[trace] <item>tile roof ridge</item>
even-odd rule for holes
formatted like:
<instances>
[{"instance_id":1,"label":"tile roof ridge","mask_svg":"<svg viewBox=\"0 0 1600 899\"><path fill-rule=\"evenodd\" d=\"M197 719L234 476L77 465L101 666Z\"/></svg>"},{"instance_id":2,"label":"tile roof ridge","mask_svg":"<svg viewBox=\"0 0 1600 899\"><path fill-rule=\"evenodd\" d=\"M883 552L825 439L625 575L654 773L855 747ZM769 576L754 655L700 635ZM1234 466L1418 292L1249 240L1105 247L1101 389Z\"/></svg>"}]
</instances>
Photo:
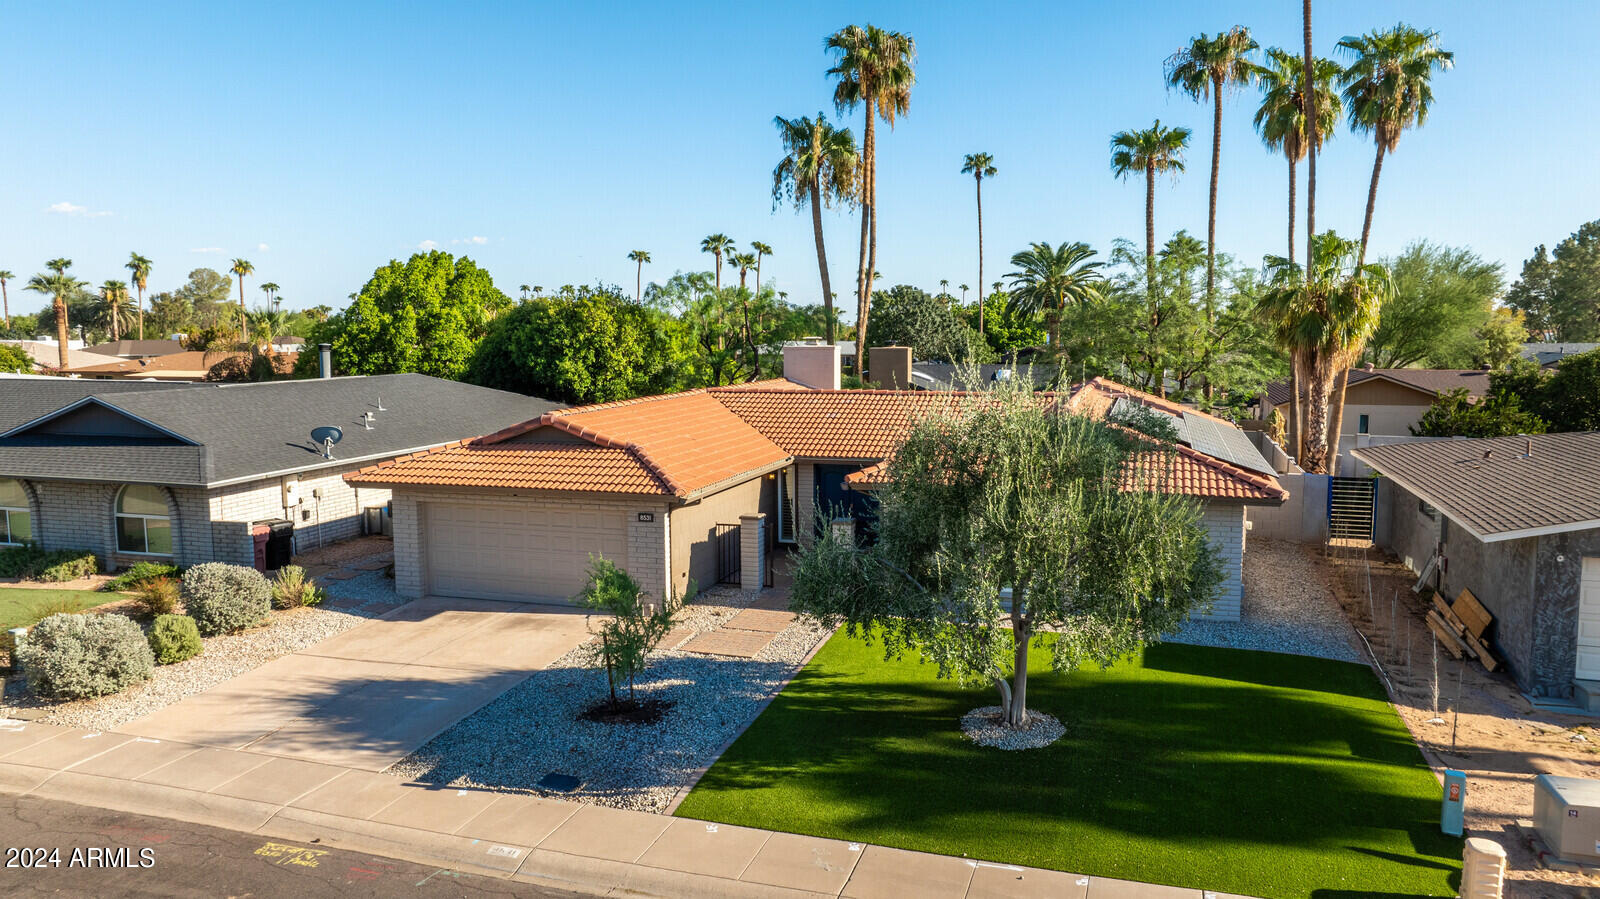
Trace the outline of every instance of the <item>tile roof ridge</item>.
<instances>
[{"instance_id":1,"label":"tile roof ridge","mask_svg":"<svg viewBox=\"0 0 1600 899\"><path fill-rule=\"evenodd\" d=\"M707 393L711 388L694 388L688 390L623 399L559 409L546 414L551 416L562 417L627 406L667 400Z\"/></svg>"},{"instance_id":2,"label":"tile roof ridge","mask_svg":"<svg viewBox=\"0 0 1600 899\"><path fill-rule=\"evenodd\" d=\"M652 475L668 494L681 498L687 497L691 491L671 477L662 466L653 459L639 445L629 442L619 447L631 455L647 472Z\"/></svg>"},{"instance_id":3,"label":"tile roof ridge","mask_svg":"<svg viewBox=\"0 0 1600 899\"><path fill-rule=\"evenodd\" d=\"M1110 393L1121 392L1132 398L1166 407L1166 411L1174 411L1178 414L1195 414L1214 421L1237 427L1234 422L1146 392L1111 380L1102 376L1097 376L1080 386L1087 387L1092 385L1097 389Z\"/></svg>"},{"instance_id":4,"label":"tile roof ridge","mask_svg":"<svg viewBox=\"0 0 1600 899\"><path fill-rule=\"evenodd\" d=\"M1288 493L1276 480L1247 470L1184 445L1175 443L1170 445L1181 455L1191 458L1228 476L1282 499L1287 499Z\"/></svg>"}]
</instances>

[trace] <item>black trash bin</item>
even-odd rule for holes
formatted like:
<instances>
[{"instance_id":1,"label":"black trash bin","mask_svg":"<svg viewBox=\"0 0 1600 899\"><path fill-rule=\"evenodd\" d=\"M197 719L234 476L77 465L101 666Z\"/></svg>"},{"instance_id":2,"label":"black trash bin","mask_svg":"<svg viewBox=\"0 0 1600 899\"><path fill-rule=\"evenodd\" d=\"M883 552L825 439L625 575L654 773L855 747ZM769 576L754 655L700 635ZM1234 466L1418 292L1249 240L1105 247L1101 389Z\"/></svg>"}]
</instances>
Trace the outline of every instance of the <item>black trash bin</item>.
<instances>
[{"instance_id":1,"label":"black trash bin","mask_svg":"<svg viewBox=\"0 0 1600 899\"><path fill-rule=\"evenodd\" d=\"M293 542L294 524L291 520L276 519L264 522L270 529L265 551L265 567L269 570L279 569L291 563L294 552Z\"/></svg>"}]
</instances>

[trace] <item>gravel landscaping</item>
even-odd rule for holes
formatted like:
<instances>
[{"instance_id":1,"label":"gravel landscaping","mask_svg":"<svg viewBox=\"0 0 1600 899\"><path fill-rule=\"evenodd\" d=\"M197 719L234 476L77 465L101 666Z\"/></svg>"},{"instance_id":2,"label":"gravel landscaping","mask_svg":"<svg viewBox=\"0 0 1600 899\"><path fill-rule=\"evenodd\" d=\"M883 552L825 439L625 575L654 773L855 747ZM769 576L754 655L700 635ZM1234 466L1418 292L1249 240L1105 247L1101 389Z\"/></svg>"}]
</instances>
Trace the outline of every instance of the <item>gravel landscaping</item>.
<instances>
[{"instance_id":1,"label":"gravel landscaping","mask_svg":"<svg viewBox=\"0 0 1600 899\"><path fill-rule=\"evenodd\" d=\"M1042 748L1053 743L1065 734L1065 727L1055 716L1029 709L1026 726L1019 731L1004 724L1004 709L1000 706L986 706L971 710L961 720L961 727L967 737L982 746L1006 750L1021 750Z\"/></svg>"},{"instance_id":2,"label":"gravel landscaping","mask_svg":"<svg viewBox=\"0 0 1600 899\"><path fill-rule=\"evenodd\" d=\"M156 667L150 680L118 694L80 701L54 701L29 694L21 678L8 678L0 698L0 718L26 718L56 725L103 730L116 728L253 669L269 661L304 648L396 608L401 602L381 571L329 586L330 599L323 606L271 612L271 624L236 634L205 638L202 654L182 663Z\"/></svg>"},{"instance_id":3,"label":"gravel landscaping","mask_svg":"<svg viewBox=\"0 0 1600 899\"><path fill-rule=\"evenodd\" d=\"M827 632L797 620L752 659L720 658L669 650L654 652L651 665L636 687L637 697L667 700L673 706L657 724L605 725L579 719L581 713L608 696L604 671L585 667L583 647L572 651L445 732L387 771L393 775L432 784L505 790L531 790L548 773L574 774L585 785L563 798L652 812L666 811L676 794L758 715L765 703L780 691ZM751 602L735 589L721 588L705 592L683 610L679 627L703 632L726 622Z\"/></svg>"},{"instance_id":4,"label":"gravel landscaping","mask_svg":"<svg viewBox=\"0 0 1600 899\"><path fill-rule=\"evenodd\" d=\"M1277 652L1355 662L1364 662L1356 636L1343 611L1330 594L1324 571L1319 567L1320 549L1314 546L1251 537L1244 558L1244 591L1240 622L1189 621L1165 640L1178 643Z\"/></svg>"}]
</instances>

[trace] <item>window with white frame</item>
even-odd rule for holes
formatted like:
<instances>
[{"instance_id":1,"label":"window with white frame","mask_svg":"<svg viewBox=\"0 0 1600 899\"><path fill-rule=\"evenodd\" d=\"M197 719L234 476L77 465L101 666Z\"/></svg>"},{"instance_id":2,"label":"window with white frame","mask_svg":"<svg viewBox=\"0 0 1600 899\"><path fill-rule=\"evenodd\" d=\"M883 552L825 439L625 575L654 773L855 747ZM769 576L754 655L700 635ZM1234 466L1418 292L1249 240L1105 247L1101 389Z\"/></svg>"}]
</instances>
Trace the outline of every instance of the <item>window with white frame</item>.
<instances>
[{"instance_id":1,"label":"window with white frame","mask_svg":"<svg viewBox=\"0 0 1600 899\"><path fill-rule=\"evenodd\" d=\"M165 494L161 488L147 485L129 485L121 489L116 502L116 517L118 550L122 552L155 555L172 555L171 521Z\"/></svg>"},{"instance_id":2,"label":"window with white frame","mask_svg":"<svg viewBox=\"0 0 1600 899\"><path fill-rule=\"evenodd\" d=\"M0 479L0 545L18 545L31 541L33 536L30 508L27 495L20 481L12 479Z\"/></svg>"}]
</instances>

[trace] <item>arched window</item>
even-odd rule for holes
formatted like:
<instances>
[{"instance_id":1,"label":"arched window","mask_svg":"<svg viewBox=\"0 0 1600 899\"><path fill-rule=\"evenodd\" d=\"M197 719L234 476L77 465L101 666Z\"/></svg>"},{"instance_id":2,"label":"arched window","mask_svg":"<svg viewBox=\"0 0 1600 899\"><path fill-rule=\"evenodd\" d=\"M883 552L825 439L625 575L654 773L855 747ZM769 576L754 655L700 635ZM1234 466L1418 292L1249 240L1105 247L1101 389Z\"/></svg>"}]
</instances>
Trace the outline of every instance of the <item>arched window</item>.
<instances>
[{"instance_id":1,"label":"arched window","mask_svg":"<svg viewBox=\"0 0 1600 899\"><path fill-rule=\"evenodd\" d=\"M118 549L122 552L156 555L172 555L171 521L165 495L161 488L147 485L128 485L121 490L116 501L116 516Z\"/></svg>"},{"instance_id":2,"label":"arched window","mask_svg":"<svg viewBox=\"0 0 1600 899\"><path fill-rule=\"evenodd\" d=\"M0 479L0 545L17 545L33 540L33 533L30 508L27 494L20 481L12 479Z\"/></svg>"}]
</instances>

